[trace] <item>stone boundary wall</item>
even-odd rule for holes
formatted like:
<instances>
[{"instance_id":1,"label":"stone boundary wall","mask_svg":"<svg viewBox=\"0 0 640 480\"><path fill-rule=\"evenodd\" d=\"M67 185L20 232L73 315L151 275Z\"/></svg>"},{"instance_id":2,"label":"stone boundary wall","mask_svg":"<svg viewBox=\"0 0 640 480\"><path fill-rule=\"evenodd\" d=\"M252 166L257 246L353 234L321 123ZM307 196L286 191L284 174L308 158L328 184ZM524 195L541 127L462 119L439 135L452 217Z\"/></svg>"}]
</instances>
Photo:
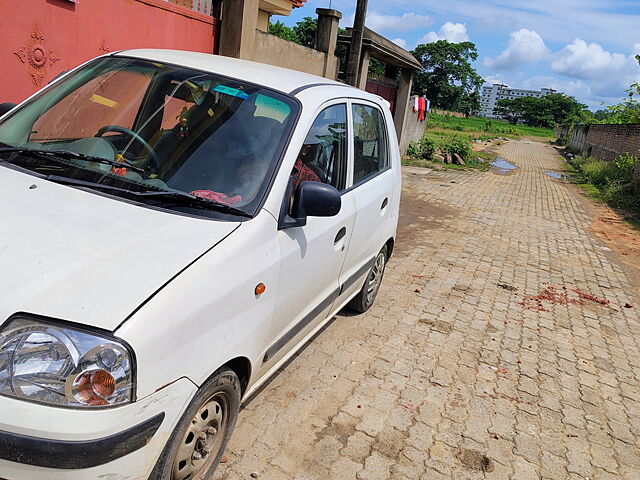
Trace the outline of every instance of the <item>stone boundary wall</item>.
<instances>
[{"instance_id":1,"label":"stone boundary wall","mask_svg":"<svg viewBox=\"0 0 640 480\"><path fill-rule=\"evenodd\" d=\"M263 63L321 76L332 79L336 79L338 64L338 59L333 53L327 54L289 41L268 33L256 29L255 41L254 60Z\"/></svg>"},{"instance_id":2,"label":"stone boundary wall","mask_svg":"<svg viewBox=\"0 0 640 480\"><path fill-rule=\"evenodd\" d=\"M426 120L422 121L418 120L418 113L413 111L413 103L415 96L411 96L409 99L409 105L406 111L404 122L404 126L402 130L402 137L400 140L400 153L404 155L410 143L420 141L424 135L428 120L428 115Z\"/></svg>"},{"instance_id":3,"label":"stone boundary wall","mask_svg":"<svg viewBox=\"0 0 640 480\"><path fill-rule=\"evenodd\" d=\"M557 126L556 131L557 136L562 139L569 139L568 147L573 151L580 154L594 157L606 161L613 161L620 155L627 153L638 155L640 151L640 124L589 124L585 125L576 125L571 132L568 126Z\"/></svg>"}]
</instances>

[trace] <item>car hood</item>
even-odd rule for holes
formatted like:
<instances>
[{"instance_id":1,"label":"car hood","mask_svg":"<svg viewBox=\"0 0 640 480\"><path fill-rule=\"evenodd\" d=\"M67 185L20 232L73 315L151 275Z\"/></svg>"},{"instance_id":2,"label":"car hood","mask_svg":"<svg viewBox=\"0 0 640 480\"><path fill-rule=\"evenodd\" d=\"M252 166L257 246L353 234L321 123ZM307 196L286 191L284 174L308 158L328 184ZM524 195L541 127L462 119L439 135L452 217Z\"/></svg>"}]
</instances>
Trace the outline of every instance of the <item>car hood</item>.
<instances>
[{"instance_id":1,"label":"car hood","mask_svg":"<svg viewBox=\"0 0 640 480\"><path fill-rule=\"evenodd\" d=\"M238 228L240 222L227 222L195 218L161 211L35 178L26 174L0 166L0 324L14 313L25 312L115 330L138 306L197 258Z\"/></svg>"}]
</instances>

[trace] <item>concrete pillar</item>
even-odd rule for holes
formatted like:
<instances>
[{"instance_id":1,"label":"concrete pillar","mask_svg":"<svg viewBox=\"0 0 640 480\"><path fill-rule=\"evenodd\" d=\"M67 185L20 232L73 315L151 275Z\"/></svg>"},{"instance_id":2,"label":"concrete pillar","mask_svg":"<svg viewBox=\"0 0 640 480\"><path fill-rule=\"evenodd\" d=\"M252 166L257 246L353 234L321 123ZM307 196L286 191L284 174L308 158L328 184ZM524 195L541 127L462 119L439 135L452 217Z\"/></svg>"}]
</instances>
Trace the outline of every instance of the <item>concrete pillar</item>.
<instances>
[{"instance_id":1,"label":"concrete pillar","mask_svg":"<svg viewBox=\"0 0 640 480\"><path fill-rule=\"evenodd\" d=\"M315 49L322 52L334 53L337 44L338 28L339 22L342 17L341 12L333 9L317 8L316 13L318 16L317 26L315 42Z\"/></svg>"},{"instance_id":2,"label":"concrete pillar","mask_svg":"<svg viewBox=\"0 0 640 480\"><path fill-rule=\"evenodd\" d=\"M259 0L228 0L223 2L221 24L219 54L226 56L251 60L254 59L255 38L258 21Z\"/></svg>"},{"instance_id":3,"label":"concrete pillar","mask_svg":"<svg viewBox=\"0 0 640 480\"><path fill-rule=\"evenodd\" d=\"M368 72L370 60L370 50L363 45L361 52L360 59L360 63L357 82L356 86L361 89L365 91L368 76Z\"/></svg>"},{"instance_id":4,"label":"concrete pillar","mask_svg":"<svg viewBox=\"0 0 640 480\"><path fill-rule=\"evenodd\" d=\"M268 32L268 29L270 20L270 16L269 12L263 10L259 10L258 13L257 25L257 29L258 29L264 32Z\"/></svg>"},{"instance_id":5,"label":"concrete pillar","mask_svg":"<svg viewBox=\"0 0 640 480\"><path fill-rule=\"evenodd\" d=\"M402 133L407 112L410 107L409 102L412 88L413 70L409 69L402 69L401 72L397 95L394 117L394 122L399 142L402 140Z\"/></svg>"},{"instance_id":6,"label":"concrete pillar","mask_svg":"<svg viewBox=\"0 0 640 480\"><path fill-rule=\"evenodd\" d=\"M339 22L342 17L341 12L333 9L317 8L316 13L318 17L315 41L315 49L325 53L325 57L323 71L323 76L330 78L335 79L336 75L336 58L334 53L337 45L338 28Z\"/></svg>"}]
</instances>

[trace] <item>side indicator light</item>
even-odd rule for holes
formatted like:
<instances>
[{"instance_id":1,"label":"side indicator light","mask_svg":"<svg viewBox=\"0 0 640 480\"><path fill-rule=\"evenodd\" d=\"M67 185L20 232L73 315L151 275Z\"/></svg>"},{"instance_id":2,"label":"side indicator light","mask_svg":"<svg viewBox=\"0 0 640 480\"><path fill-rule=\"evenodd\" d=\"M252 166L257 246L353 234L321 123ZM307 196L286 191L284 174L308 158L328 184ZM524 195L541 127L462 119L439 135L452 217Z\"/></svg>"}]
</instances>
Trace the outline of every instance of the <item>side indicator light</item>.
<instances>
[{"instance_id":1,"label":"side indicator light","mask_svg":"<svg viewBox=\"0 0 640 480\"><path fill-rule=\"evenodd\" d=\"M266 291L266 287L263 283L259 283L255 288L255 295L257 296L261 295Z\"/></svg>"}]
</instances>

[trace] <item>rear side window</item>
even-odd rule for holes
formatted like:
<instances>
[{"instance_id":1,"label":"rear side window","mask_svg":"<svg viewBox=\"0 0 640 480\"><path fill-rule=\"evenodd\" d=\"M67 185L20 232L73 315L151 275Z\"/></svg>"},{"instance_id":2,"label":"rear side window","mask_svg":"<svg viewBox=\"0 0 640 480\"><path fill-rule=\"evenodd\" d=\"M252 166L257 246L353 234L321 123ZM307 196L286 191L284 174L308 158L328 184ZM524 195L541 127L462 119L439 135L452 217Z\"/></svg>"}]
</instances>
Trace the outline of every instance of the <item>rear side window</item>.
<instances>
[{"instance_id":1,"label":"rear side window","mask_svg":"<svg viewBox=\"0 0 640 480\"><path fill-rule=\"evenodd\" d=\"M389 163L386 131L383 117L380 111L376 108L365 105L354 104L352 107L353 115L354 143L354 160L353 183L356 184L363 181L388 167Z\"/></svg>"}]
</instances>

